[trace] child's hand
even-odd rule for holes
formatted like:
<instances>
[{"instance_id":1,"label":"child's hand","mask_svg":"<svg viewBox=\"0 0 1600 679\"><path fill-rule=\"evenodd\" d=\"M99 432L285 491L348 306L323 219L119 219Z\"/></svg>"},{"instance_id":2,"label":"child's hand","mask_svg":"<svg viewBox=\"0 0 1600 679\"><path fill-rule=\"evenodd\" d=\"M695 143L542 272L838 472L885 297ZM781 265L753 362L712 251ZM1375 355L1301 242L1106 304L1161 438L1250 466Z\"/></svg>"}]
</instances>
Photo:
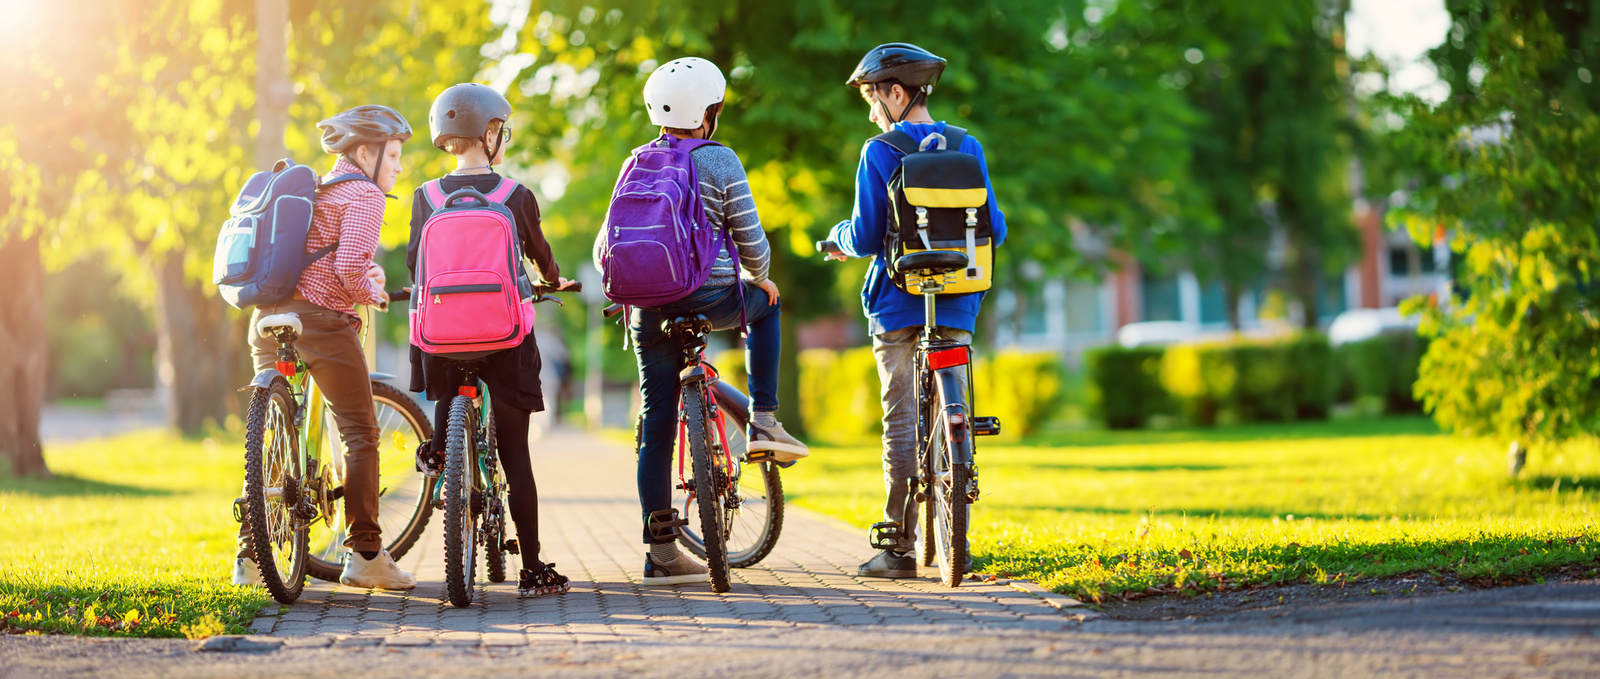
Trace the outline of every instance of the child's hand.
<instances>
[{"instance_id":1,"label":"child's hand","mask_svg":"<svg viewBox=\"0 0 1600 679\"><path fill-rule=\"evenodd\" d=\"M779 300L780 294L778 286L771 280L769 279L757 284L757 287L766 293L770 305L776 305Z\"/></svg>"},{"instance_id":2,"label":"child's hand","mask_svg":"<svg viewBox=\"0 0 1600 679\"><path fill-rule=\"evenodd\" d=\"M562 277L563 278L558 278L558 283L557 290L566 290L572 287L575 281Z\"/></svg>"},{"instance_id":3,"label":"child's hand","mask_svg":"<svg viewBox=\"0 0 1600 679\"><path fill-rule=\"evenodd\" d=\"M369 267L366 273L366 277L373 282L374 286L379 289L383 289L386 282L386 276L382 267L373 262Z\"/></svg>"}]
</instances>

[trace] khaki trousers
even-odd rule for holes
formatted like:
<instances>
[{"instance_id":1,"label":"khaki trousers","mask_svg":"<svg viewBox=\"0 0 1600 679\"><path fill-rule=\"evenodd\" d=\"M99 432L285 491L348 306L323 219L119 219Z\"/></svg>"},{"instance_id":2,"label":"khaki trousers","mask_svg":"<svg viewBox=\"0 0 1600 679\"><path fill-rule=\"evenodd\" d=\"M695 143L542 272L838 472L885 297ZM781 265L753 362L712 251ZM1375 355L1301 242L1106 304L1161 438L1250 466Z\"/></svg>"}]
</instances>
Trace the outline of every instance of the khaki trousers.
<instances>
[{"instance_id":1,"label":"khaki trousers","mask_svg":"<svg viewBox=\"0 0 1600 679\"><path fill-rule=\"evenodd\" d=\"M254 366L257 372L275 366L278 347L276 340L259 335L254 329L260 318L267 315L290 312L298 314L304 331L294 344L333 413L344 449L345 476L343 497L348 534L345 545L354 551L376 551L384 549L378 519L379 495L379 474L378 429L374 412L369 373L354 316L331 310L303 300L287 300L257 308L252 317L250 333Z\"/></svg>"}]
</instances>

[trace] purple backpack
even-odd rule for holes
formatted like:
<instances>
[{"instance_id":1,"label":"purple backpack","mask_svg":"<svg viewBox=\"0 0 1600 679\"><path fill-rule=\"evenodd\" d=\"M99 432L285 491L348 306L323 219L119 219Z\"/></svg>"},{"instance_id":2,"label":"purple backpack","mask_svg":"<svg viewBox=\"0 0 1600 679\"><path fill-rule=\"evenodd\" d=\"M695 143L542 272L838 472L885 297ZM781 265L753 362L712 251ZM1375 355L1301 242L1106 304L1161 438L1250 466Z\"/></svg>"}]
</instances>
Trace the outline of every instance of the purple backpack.
<instances>
[{"instance_id":1,"label":"purple backpack","mask_svg":"<svg viewBox=\"0 0 1600 679\"><path fill-rule=\"evenodd\" d=\"M685 298L705 283L721 250L734 254L730 232L713 227L705 217L697 171L689 155L693 150L716 142L663 135L660 139L634 149L619 178L603 227L605 234L600 258L605 296L612 301L629 306L658 307Z\"/></svg>"}]
</instances>

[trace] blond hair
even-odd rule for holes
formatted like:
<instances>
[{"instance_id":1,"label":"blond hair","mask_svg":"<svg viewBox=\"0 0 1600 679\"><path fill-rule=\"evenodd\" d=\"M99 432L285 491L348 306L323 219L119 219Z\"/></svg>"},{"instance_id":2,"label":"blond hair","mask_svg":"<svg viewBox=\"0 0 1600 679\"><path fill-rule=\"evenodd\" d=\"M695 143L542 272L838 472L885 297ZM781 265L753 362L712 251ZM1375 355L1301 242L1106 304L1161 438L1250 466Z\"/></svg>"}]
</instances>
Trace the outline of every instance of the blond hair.
<instances>
[{"instance_id":1,"label":"blond hair","mask_svg":"<svg viewBox=\"0 0 1600 679\"><path fill-rule=\"evenodd\" d=\"M477 148L483 148L483 139L460 136L443 137L440 142L444 150L454 155L460 155ZM498 137L503 126L503 121L494 120L489 123L485 136L492 139Z\"/></svg>"}]
</instances>

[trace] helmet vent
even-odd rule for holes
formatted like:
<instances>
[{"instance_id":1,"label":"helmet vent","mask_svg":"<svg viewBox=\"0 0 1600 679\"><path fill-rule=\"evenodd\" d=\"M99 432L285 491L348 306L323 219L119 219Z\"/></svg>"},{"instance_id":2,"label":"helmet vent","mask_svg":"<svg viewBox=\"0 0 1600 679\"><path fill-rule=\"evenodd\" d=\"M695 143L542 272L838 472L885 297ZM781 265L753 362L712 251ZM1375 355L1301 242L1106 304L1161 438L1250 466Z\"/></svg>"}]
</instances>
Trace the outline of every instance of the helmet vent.
<instances>
[{"instance_id":1,"label":"helmet vent","mask_svg":"<svg viewBox=\"0 0 1600 679\"><path fill-rule=\"evenodd\" d=\"M670 105L666 105L664 103L663 108L664 112L669 112L672 110L671 109Z\"/></svg>"},{"instance_id":2,"label":"helmet vent","mask_svg":"<svg viewBox=\"0 0 1600 679\"><path fill-rule=\"evenodd\" d=\"M451 110L446 113L447 118L454 119L456 116L456 110Z\"/></svg>"}]
</instances>

